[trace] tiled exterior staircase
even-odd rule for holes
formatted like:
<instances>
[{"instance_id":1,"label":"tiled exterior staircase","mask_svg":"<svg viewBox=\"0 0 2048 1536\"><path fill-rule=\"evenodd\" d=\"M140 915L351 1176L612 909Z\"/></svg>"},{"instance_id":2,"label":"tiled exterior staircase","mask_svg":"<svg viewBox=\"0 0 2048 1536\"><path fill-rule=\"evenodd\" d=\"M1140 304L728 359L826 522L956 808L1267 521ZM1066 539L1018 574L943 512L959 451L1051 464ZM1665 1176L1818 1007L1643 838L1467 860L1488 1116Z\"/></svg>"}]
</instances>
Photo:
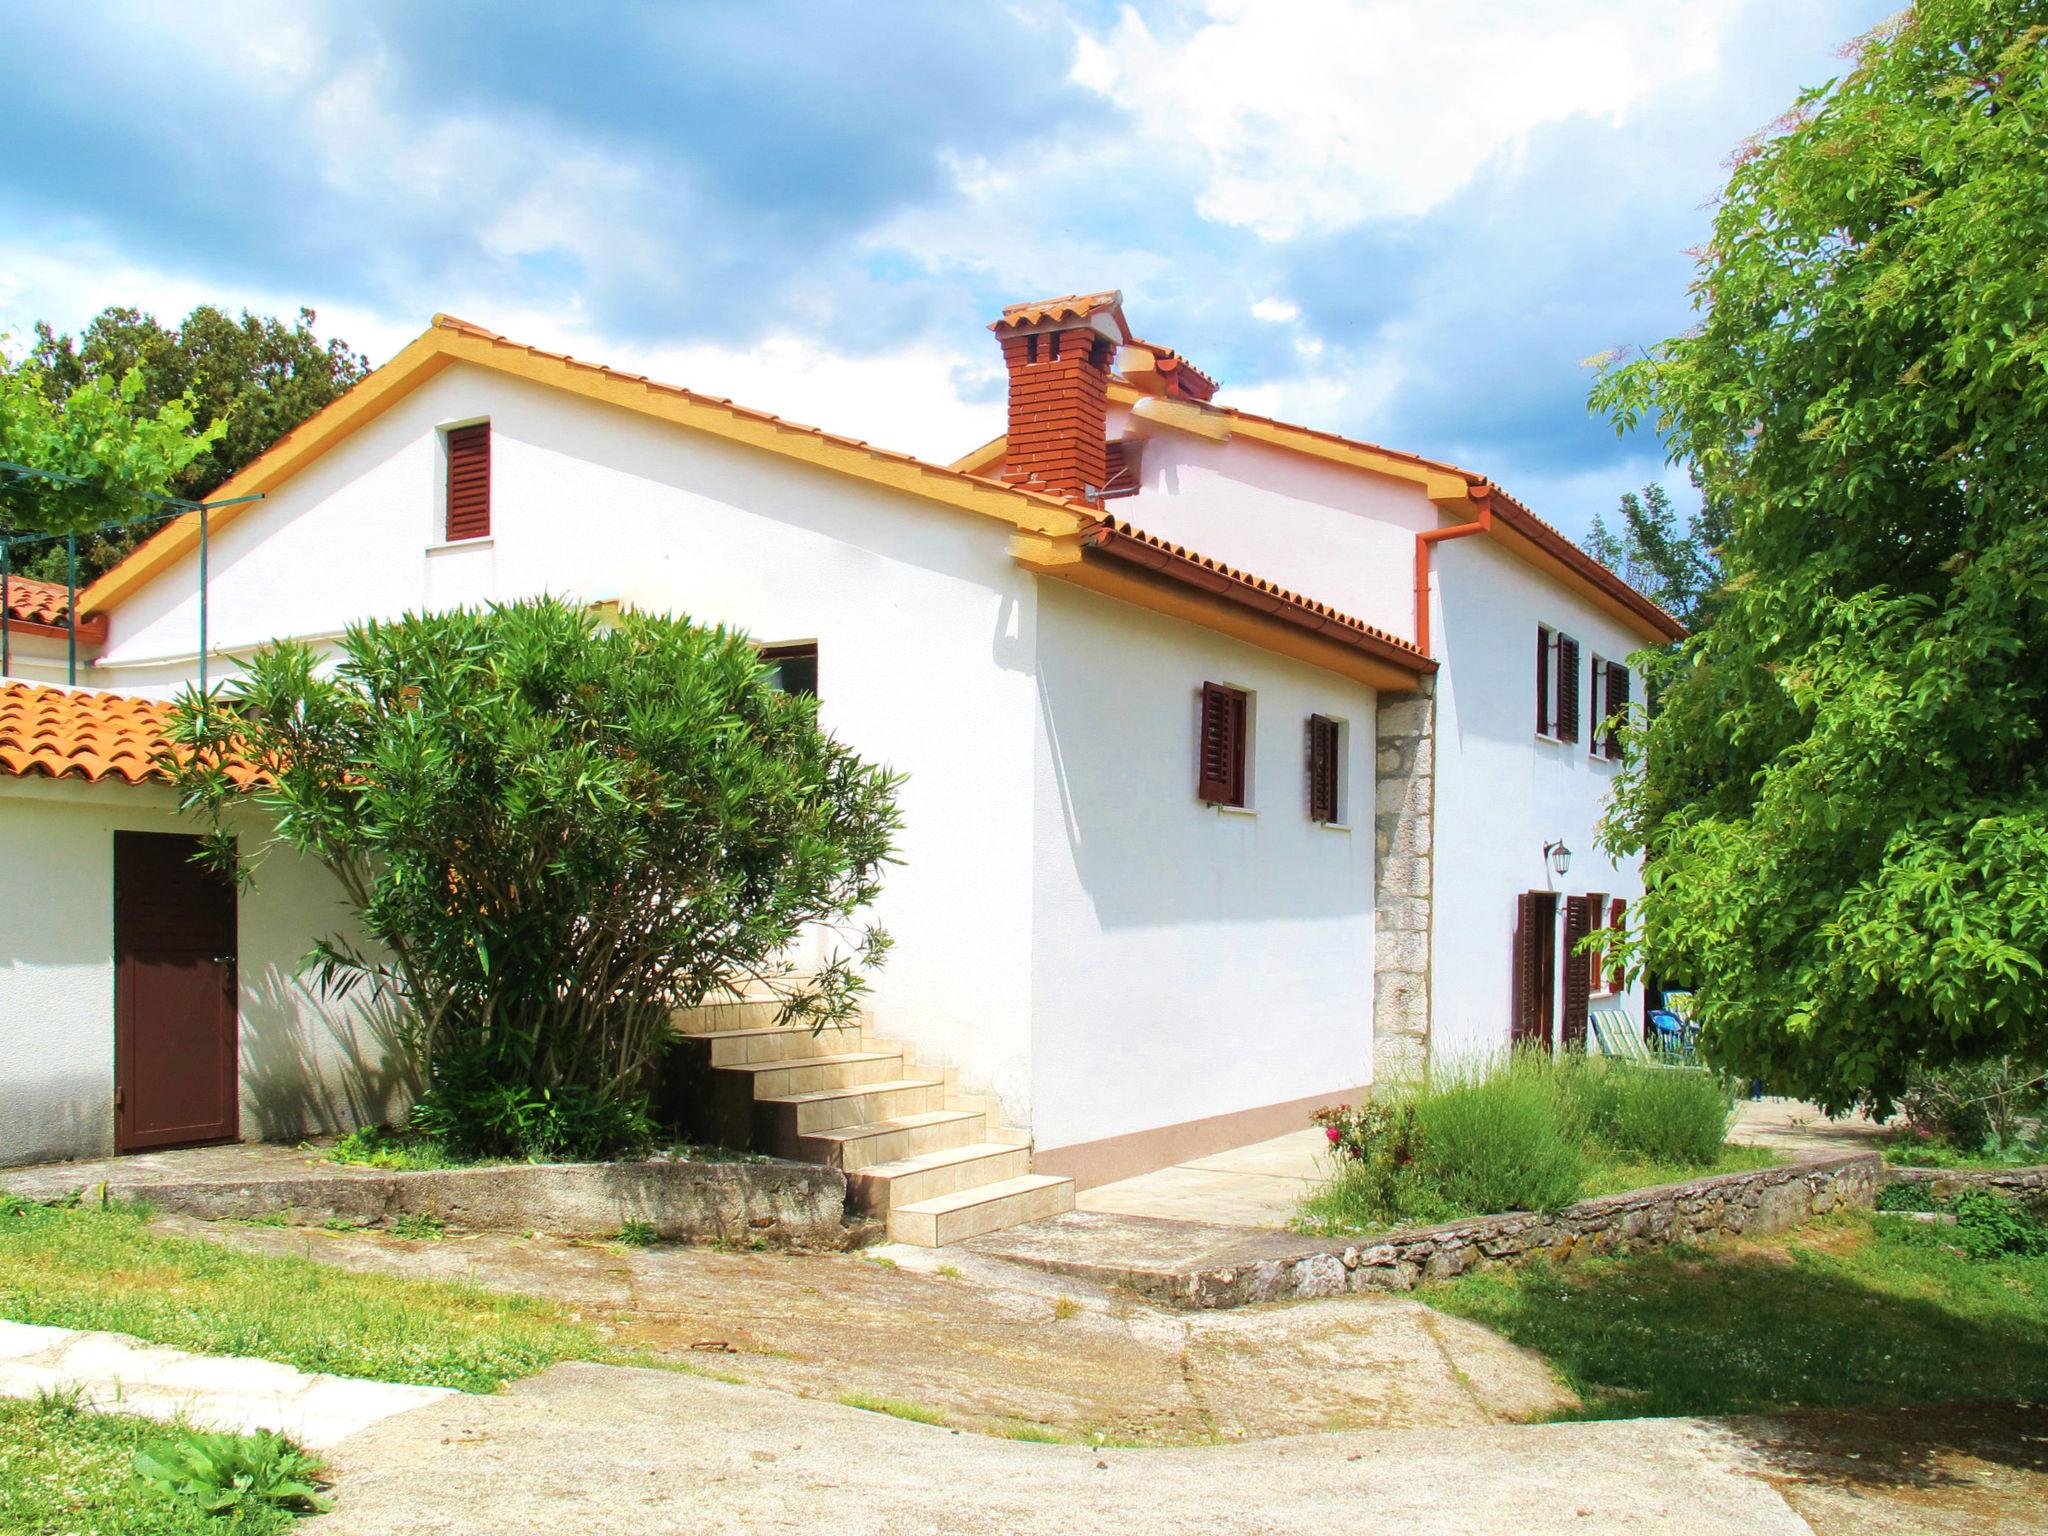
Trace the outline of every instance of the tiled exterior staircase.
<instances>
[{"instance_id":1,"label":"tiled exterior staircase","mask_svg":"<svg viewBox=\"0 0 2048 1536\"><path fill-rule=\"evenodd\" d=\"M920 1074L905 1047L870 1035L865 1026L823 1030L775 1025L777 1003L742 997L677 1012L675 1019L702 1122L695 1129L706 1141L839 1168L846 1174L854 1208L885 1221L890 1240L932 1248L1073 1209L1072 1179L1033 1174L1028 1134L1000 1126L996 1101L957 1094L951 1072Z\"/></svg>"}]
</instances>

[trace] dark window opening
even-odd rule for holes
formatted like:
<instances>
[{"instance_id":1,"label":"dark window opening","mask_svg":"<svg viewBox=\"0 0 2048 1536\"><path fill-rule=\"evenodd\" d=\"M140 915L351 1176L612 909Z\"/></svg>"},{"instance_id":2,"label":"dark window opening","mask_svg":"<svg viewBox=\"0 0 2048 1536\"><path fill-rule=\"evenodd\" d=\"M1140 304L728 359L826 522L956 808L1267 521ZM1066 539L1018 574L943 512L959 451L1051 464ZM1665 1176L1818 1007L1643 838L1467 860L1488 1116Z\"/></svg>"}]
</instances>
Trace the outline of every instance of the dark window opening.
<instances>
[{"instance_id":1,"label":"dark window opening","mask_svg":"<svg viewBox=\"0 0 2048 1536\"><path fill-rule=\"evenodd\" d=\"M818 697L819 672L818 647L815 641L761 647L759 655L770 671L772 685L781 691Z\"/></svg>"},{"instance_id":2,"label":"dark window opening","mask_svg":"<svg viewBox=\"0 0 2048 1536\"><path fill-rule=\"evenodd\" d=\"M1246 757L1248 726L1248 696L1244 691L1207 681L1202 685L1198 753L1198 798L1212 804L1243 808L1246 801Z\"/></svg>"}]
</instances>

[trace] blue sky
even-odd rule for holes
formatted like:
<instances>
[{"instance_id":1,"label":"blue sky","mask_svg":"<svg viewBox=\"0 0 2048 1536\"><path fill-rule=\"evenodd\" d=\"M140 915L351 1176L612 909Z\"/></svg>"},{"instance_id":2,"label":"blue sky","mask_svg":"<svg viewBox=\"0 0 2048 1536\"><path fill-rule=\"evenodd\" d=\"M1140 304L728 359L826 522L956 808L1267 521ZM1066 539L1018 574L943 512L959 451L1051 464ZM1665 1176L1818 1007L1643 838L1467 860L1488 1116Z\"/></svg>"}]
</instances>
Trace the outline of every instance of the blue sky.
<instances>
[{"instance_id":1,"label":"blue sky","mask_svg":"<svg viewBox=\"0 0 2048 1536\"><path fill-rule=\"evenodd\" d=\"M1688 324L1686 284L1733 146L1843 66L1836 50L1896 7L1851 0L1184 0L1119 7L1082 0L548 4L326 0L177 7L23 1L0 14L0 46L17 64L0 130L0 328L20 339L39 318L73 329L106 303L140 304L169 319L199 301L288 313L302 303L380 362L443 309L531 342L630 368L931 457L950 458L1001 429L1001 376L985 324L1005 301L1119 286L1134 327L1223 379L1223 400L1483 469L1576 536L1624 490L1667 472L1654 440L1621 441L1585 411L1588 355L1651 342Z\"/></svg>"}]
</instances>

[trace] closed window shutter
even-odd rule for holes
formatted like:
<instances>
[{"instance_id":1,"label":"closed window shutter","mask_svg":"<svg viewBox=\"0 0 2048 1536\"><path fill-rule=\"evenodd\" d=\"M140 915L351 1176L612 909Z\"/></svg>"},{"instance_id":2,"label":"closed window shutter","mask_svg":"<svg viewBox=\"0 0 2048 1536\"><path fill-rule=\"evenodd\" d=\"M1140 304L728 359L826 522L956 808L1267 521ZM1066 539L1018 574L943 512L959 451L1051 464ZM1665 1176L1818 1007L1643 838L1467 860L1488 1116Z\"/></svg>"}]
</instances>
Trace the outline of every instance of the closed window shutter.
<instances>
[{"instance_id":1,"label":"closed window shutter","mask_svg":"<svg viewBox=\"0 0 2048 1536\"><path fill-rule=\"evenodd\" d=\"M1555 734L1564 742L1577 742L1580 738L1579 658L1580 654L1578 643L1569 636L1559 635L1556 642L1558 650L1556 674L1558 692Z\"/></svg>"},{"instance_id":2,"label":"closed window shutter","mask_svg":"<svg viewBox=\"0 0 2048 1536\"><path fill-rule=\"evenodd\" d=\"M450 542L489 536L490 530L490 431L488 422L452 429L446 434L447 452L446 536Z\"/></svg>"},{"instance_id":3,"label":"closed window shutter","mask_svg":"<svg viewBox=\"0 0 2048 1536\"><path fill-rule=\"evenodd\" d=\"M1552 961L1555 939L1555 899L1549 892L1527 892L1517 896L1516 925L1514 934L1511 1038L1514 1043L1549 1046L1550 1024L1550 992L1553 978Z\"/></svg>"},{"instance_id":4,"label":"closed window shutter","mask_svg":"<svg viewBox=\"0 0 2048 1536\"><path fill-rule=\"evenodd\" d=\"M1620 953L1618 945L1610 944L1607 951L1610 962L1608 980L1609 990L1615 993L1621 993L1626 987L1626 971ZM1625 899L1617 898L1610 903L1608 927L1618 936L1625 931L1627 903Z\"/></svg>"},{"instance_id":5,"label":"closed window shutter","mask_svg":"<svg viewBox=\"0 0 2048 1536\"><path fill-rule=\"evenodd\" d=\"M1552 635L1548 629L1539 625L1537 629L1536 664L1536 735L1550 734L1552 723L1550 703L1552 668Z\"/></svg>"},{"instance_id":6,"label":"closed window shutter","mask_svg":"<svg viewBox=\"0 0 2048 1536\"><path fill-rule=\"evenodd\" d=\"M1588 739L1590 751L1597 754L1601 751L1600 724L1605 718L1603 703L1608 664L1596 655L1590 658L1587 674L1589 695L1588 704L1588 718L1592 723Z\"/></svg>"},{"instance_id":7,"label":"closed window shutter","mask_svg":"<svg viewBox=\"0 0 2048 1536\"><path fill-rule=\"evenodd\" d=\"M1209 803L1240 806L1244 803L1244 768L1246 697L1241 691L1205 681L1202 691L1198 754L1198 798Z\"/></svg>"},{"instance_id":8,"label":"closed window shutter","mask_svg":"<svg viewBox=\"0 0 2048 1536\"><path fill-rule=\"evenodd\" d=\"M1310 818L1315 822L1332 823L1338 821L1339 727L1335 720L1318 715L1309 717L1309 788Z\"/></svg>"},{"instance_id":9,"label":"closed window shutter","mask_svg":"<svg viewBox=\"0 0 2048 1536\"><path fill-rule=\"evenodd\" d=\"M1595 898L1580 896L1568 899L1566 904L1564 941L1565 947L1564 1006L1561 1034L1565 1045L1582 1049L1586 1038L1591 990L1592 956L1577 947L1592 931L1595 921Z\"/></svg>"},{"instance_id":10,"label":"closed window shutter","mask_svg":"<svg viewBox=\"0 0 2048 1536\"><path fill-rule=\"evenodd\" d=\"M1610 664L1608 669L1607 690L1607 709L1609 716L1619 716L1625 713L1630 703L1631 685L1629 670L1624 664ZM1606 731L1603 742L1603 753L1610 758L1619 758L1622 754L1620 737L1617 731L1611 728Z\"/></svg>"}]
</instances>

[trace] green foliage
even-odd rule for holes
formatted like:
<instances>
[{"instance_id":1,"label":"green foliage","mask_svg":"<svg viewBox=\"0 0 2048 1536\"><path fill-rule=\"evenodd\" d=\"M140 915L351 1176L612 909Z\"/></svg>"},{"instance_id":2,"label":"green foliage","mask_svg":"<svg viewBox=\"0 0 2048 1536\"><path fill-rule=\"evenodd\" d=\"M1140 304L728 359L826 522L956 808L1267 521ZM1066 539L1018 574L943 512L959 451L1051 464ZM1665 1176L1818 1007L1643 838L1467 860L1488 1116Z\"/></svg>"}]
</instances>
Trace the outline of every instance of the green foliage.
<instances>
[{"instance_id":1,"label":"green foliage","mask_svg":"<svg viewBox=\"0 0 2048 1536\"><path fill-rule=\"evenodd\" d=\"M401 1239L414 1240L437 1240L445 1235L445 1222L439 1217L430 1213L418 1212L405 1212L392 1219L391 1230L393 1235Z\"/></svg>"},{"instance_id":2,"label":"green foliage","mask_svg":"<svg viewBox=\"0 0 2048 1536\"><path fill-rule=\"evenodd\" d=\"M321 340L314 332L315 312L301 307L294 324L244 311L238 320L212 306L202 304L173 329L137 309L113 306L101 312L75 340L39 322L31 357L52 400L90 384L141 379L134 407L147 414L183 400L199 419L217 423L217 433L157 488L188 500L202 500L236 472L367 374L369 360L338 339ZM81 581L88 581L113 565L157 524L98 533L80 542ZM62 578L45 551L42 574Z\"/></svg>"},{"instance_id":3,"label":"green foliage","mask_svg":"<svg viewBox=\"0 0 2048 1536\"><path fill-rule=\"evenodd\" d=\"M146 376L138 369L95 377L61 391L32 359L13 363L0 355L0 459L85 483L0 472L0 534L81 533L107 523L151 516L165 510L145 497L164 493L225 430L218 420L199 428L198 405L184 394L149 402ZM61 539L22 546L9 561L13 573L62 580L66 573L65 545ZM82 544L81 582L95 571L83 558L92 541Z\"/></svg>"},{"instance_id":4,"label":"green foliage","mask_svg":"<svg viewBox=\"0 0 2048 1536\"><path fill-rule=\"evenodd\" d=\"M1725 1084L1705 1072L1654 1069L1578 1054L1523 1053L1438 1068L1421 1082L1386 1091L1360 1110L1343 1106L1317 1111L1315 1121L1332 1131L1337 1172L1305 1200L1300 1224L1313 1232L1335 1233L1505 1211L1558 1209L1592 1193L1659 1183L1721 1166L1733 1096Z\"/></svg>"},{"instance_id":5,"label":"green foliage","mask_svg":"<svg viewBox=\"0 0 2048 1536\"><path fill-rule=\"evenodd\" d=\"M163 1490L134 1475L134 1454L162 1433L161 1425L140 1417L85 1411L75 1394L49 1394L33 1400L0 1400L0 1531L73 1536L278 1536L294 1524L293 1514L268 1504L214 1515L195 1502Z\"/></svg>"},{"instance_id":6,"label":"green foliage","mask_svg":"<svg viewBox=\"0 0 2048 1536\"><path fill-rule=\"evenodd\" d=\"M263 1254L152 1230L143 1211L121 1203L54 1207L0 1198L0 1316L33 1324L124 1333L189 1351L280 1360L303 1370L485 1393L565 1359L605 1359L610 1353L595 1332L550 1303L465 1285L353 1272L293 1256Z\"/></svg>"},{"instance_id":7,"label":"green foliage","mask_svg":"<svg viewBox=\"0 0 2048 1536\"><path fill-rule=\"evenodd\" d=\"M439 1142L415 1133L400 1132L381 1126L361 1127L339 1138L324 1154L335 1163L397 1171L433 1170L472 1165L475 1160L455 1157Z\"/></svg>"},{"instance_id":8,"label":"green foliage","mask_svg":"<svg viewBox=\"0 0 2048 1536\"><path fill-rule=\"evenodd\" d=\"M882 1414L915 1423L938 1426L946 1424L946 1414L941 1410L903 1399L859 1393L847 1393L837 1399L842 1405L870 1412Z\"/></svg>"},{"instance_id":9,"label":"green foliage","mask_svg":"<svg viewBox=\"0 0 2048 1536\"><path fill-rule=\"evenodd\" d=\"M320 1493L322 1465L282 1435L267 1431L245 1434L209 1433L180 1424L152 1441L132 1458L136 1474L161 1490L195 1501L211 1515L234 1514L267 1507L297 1512L320 1513L332 1508L331 1501Z\"/></svg>"},{"instance_id":10,"label":"green foliage","mask_svg":"<svg viewBox=\"0 0 2048 1536\"><path fill-rule=\"evenodd\" d=\"M1651 482L1640 493L1626 492L1619 498L1620 528L1613 529L1596 513L1585 547L1590 554L1692 629L1702 628L1711 616L1712 598L1721 578L1718 547L1728 536L1726 512L1710 504L1683 521L1663 485Z\"/></svg>"},{"instance_id":11,"label":"green foliage","mask_svg":"<svg viewBox=\"0 0 2048 1536\"><path fill-rule=\"evenodd\" d=\"M1615 854L1648 856L1633 960L1696 985L1701 1049L1718 1065L1836 1109L1894 1101L1916 1066L2048 1053L2048 365L2048 46L2035 0L1927 0L1869 39L1845 77L1811 94L1733 170L1695 286L1698 326L1602 376L1593 397L1624 428L1649 420L1731 519L1713 625L1669 655L1643 657L1660 710L1636 731L1604 839Z\"/></svg>"},{"instance_id":12,"label":"green foliage","mask_svg":"<svg viewBox=\"0 0 2048 1536\"><path fill-rule=\"evenodd\" d=\"M674 1010L721 988L757 985L781 996L783 1021L825 1026L851 1013L887 940L855 918L876 897L897 829L896 779L818 729L813 698L776 690L745 636L672 618L629 614L607 628L585 609L546 600L352 627L330 672L303 643L270 646L209 706L183 698L172 731L192 752L174 771L185 806L214 820L216 857L239 860L225 818L251 801L269 815L275 842L326 864L349 896L371 945L336 936L319 947L317 975L336 997L365 982L402 1003L406 1042L426 1083L413 1124L457 1156L596 1157L644 1149L651 1135L649 1083ZM825 965L799 979L781 958L798 934L822 924L847 940ZM232 753L264 763L267 779L239 788L219 765Z\"/></svg>"},{"instance_id":13,"label":"green foliage","mask_svg":"<svg viewBox=\"0 0 2048 1536\"><path fill-rule=\"evenodd\" d=\"M2048 1093L2048 1073L2023 1066L2007 1056L1943 1068L1912 1066L1898 1104L1911 1133L1962 1153L1992 1150L2028 1141L2021 1117L2040 1114Z\"/></svg>"},{"instance_id":14,"label":"green foliage","mask_svg":"<svg viewBox=\"0 0 2048 1536\"><path fill-rule=\"evenodd\" d=\"M643 1220L627 1220L614 1238L616 1242L625 1247L650 1247L658 1241L658 1233L653 1223Z\"/></svg>"},{"instance_id":15,"label":"green foliage","mask_svg":"<svg viewBox=\"0 0 2048 1536\"><path fill-rule=\"evenodd\" d=\"M1579 1418L1769 1412L1787 1408L1929 1403L1968 1399L2026 1401L2048 1396L2048 1260L2015 1258L1975 1261L1956 1251L1951 1228L1835 1217L1764 1242L1494 1270L1422 1292L1427 1303L1495 1329L1517 1344L1541 1352L1585 1402Z\"/></svg>"},{"instance_id":16,"label":"green foliage","mask_svg":"<svg viewBox=\"0 0 2048 1536\"><path fill-rule=\"evenodd\" d=\"M1953 1198L1948 1207L1956 1217L1954 1235L1958 1245L1971 1258L1980 1262L2006 1258L2048 1258L2048 1222L2028 1212L2013 1199L1985 1189L1964 1189Z\"/></svg>"}]
</instances>

